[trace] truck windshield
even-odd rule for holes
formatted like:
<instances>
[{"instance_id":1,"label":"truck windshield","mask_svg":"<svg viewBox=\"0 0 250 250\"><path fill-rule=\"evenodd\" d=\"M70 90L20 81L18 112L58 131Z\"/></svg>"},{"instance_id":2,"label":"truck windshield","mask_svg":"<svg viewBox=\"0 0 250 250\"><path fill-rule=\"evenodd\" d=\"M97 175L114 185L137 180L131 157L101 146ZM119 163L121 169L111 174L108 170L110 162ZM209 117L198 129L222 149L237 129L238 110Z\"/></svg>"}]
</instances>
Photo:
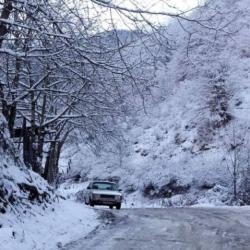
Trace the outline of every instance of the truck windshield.
<instances>
[{"instance_id":1,"label":"truck windshield","mask_svg":"<svg viewBox=\"0 0 250 250\"><path fill-rule=\"evenodd\" d=\"M99 182L94 182L92 187L93 189L104 190L110 190L117 191L118 189L117 185L113 183Z\"/></svg>"}]
</instances>

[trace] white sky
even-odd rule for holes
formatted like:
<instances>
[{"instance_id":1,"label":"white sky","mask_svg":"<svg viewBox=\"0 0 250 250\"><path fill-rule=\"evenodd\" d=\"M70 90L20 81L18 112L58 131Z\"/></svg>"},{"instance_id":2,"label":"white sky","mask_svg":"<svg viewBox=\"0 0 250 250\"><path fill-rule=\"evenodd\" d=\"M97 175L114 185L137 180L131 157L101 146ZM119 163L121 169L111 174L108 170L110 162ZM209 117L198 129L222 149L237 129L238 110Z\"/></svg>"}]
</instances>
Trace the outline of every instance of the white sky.
<instances>
[{"instance_id":1,"label":"white sky","mask_svg":"<svg viewBox=\"0 0 250 250\"><path fill-rule=\"evenodd\" d=\"M174 13L180 10L185 11L189 10L197 6L200 3L205 1L202 0L112 0L112 3L121 6L132 9L136 9L138 8L147 10L152 11L161 11ZM132 22L127 18L116 11L112 11L112 15L116 28L123 29L127 29L132 27ZM100 8L95 6L93 11L95 11L99 16L101 20L101 24L104 29L112 29L112 25L110 19L110 12L104 8ZM151 22L155 24L163 24L168 22L168 18L164 16L151 15L147 15L146 18Z\"/></svg>"}]
</instances>

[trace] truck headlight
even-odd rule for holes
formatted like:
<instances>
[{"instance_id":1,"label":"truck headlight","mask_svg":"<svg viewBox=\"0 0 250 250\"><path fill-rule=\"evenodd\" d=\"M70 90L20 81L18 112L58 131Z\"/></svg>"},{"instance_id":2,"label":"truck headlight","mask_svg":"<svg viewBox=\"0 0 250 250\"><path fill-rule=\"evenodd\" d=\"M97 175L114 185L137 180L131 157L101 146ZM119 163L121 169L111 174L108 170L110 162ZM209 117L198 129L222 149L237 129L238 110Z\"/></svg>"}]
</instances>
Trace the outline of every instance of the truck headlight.
<instances>
[{"instance_id":1,"label":"truck headlight","mask_svg":"<svg viewBox=\"0 0 250 250\"><path fill-rule=\"evenodd\" d=\"M116 198L116 200L121 201L122 200L122 196L121 195L117 195Z\"/></svg>"}]
</instances>

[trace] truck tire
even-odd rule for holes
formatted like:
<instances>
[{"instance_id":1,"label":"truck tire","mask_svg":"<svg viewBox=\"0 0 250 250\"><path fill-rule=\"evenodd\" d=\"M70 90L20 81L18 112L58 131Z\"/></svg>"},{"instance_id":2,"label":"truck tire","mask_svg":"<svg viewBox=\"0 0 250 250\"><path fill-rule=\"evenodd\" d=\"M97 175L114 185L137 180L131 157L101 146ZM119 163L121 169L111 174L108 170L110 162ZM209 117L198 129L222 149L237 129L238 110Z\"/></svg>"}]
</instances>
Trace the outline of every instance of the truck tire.
<instances>
[{"instance_id":1,"label":"truck tire","mask_svg":"<svg viewBox=\"0 0 250 250\"><path fill-rule=\"evenodd\" d=\"M87 206L88 204L86 198L84 198L84 202Z\"/></svg>"}]
</instances>

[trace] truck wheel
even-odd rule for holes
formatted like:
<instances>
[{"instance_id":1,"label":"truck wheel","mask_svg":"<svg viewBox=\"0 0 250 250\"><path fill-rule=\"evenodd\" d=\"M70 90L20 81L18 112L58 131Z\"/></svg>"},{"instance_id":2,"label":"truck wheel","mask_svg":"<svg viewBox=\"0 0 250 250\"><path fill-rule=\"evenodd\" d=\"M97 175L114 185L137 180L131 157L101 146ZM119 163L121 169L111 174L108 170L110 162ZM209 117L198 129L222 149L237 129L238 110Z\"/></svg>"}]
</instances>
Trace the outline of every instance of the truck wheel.
<instances>
[{"instance_id":1,"label":"truck wheel","mask_svg":"<svg viewBox=\"0 0 250 250\"><path fill-rule=\"evenodd\" d=\"M112 209L113 209L113 205L110 205L109 208Z\"/></svg>"},{"instance_id":2,"label":"truck wheel","mask_svg":"<svg viewBox=\"0 0 250 250\"><path fill-rule=\"evenodd\" d=\"M116 210L117 208L118 210L121 208L121 204L117 204L116 206Z\"/></svg>"},{"instance_id":3,"label":"truck wheel","mask_svg":"<svg viewBox=\"0 0 250 250\"><path fill-rule=\"evenodd\" d=\"M89 205L90 203L90 206L94 207L94 202L90 200Z\"/></svg>"}]
</instances>

